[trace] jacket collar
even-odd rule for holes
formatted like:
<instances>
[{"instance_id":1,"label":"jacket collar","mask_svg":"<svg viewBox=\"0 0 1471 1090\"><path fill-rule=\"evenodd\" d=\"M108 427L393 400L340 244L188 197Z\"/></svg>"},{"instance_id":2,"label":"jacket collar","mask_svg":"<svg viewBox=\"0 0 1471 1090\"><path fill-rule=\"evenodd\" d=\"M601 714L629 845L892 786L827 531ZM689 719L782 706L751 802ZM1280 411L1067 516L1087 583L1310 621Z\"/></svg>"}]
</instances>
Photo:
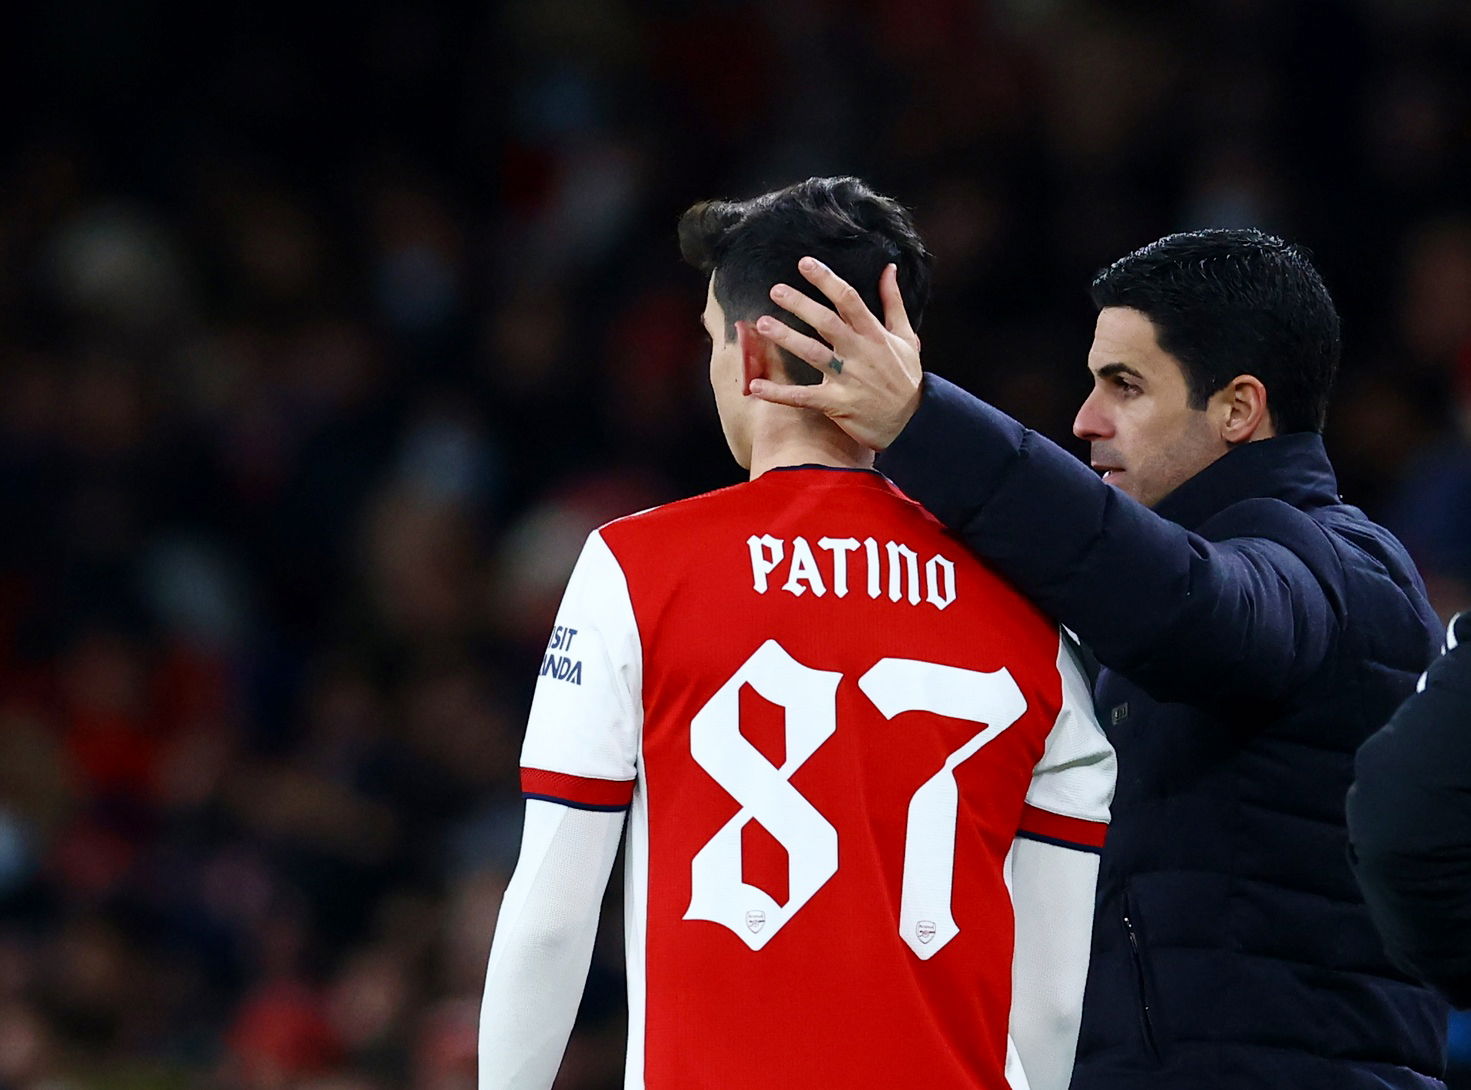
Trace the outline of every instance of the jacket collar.
<instances>
[{"instance_id":1,"label":"jacket collar","mask_svg":"<svg viewBox=\"0 0 1471 1090\"><path fill-rule=\"evenodd\" d=\"M1251 498L1278 498L1301 510L1339 503L1336 479L1320 435L1308 431L1244 444L1232 450L1179 486L1155 506L1156 513L1192 531L1227 506Z\"/></svg>"}]
</instances>

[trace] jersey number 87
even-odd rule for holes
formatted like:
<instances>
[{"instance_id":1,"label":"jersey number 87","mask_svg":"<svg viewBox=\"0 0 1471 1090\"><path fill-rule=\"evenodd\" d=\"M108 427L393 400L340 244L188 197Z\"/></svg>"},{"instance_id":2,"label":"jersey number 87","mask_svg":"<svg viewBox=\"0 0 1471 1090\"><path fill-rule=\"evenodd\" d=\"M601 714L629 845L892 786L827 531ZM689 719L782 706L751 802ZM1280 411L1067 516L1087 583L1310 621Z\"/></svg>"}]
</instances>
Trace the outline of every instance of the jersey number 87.
<instances>
[{"instance_id":1,"label":"jersey number 87","mask_svg":"<svg viewBox=\"0 0 1471 1090\"><path fill-rule=\"evenodd\" d=\"M728 927L753 951L762 949L838 871L837 829L790 783L790 778L836 730L836 693L843 675L798 663L777 641L768 640L750 656L703 706L690 723L692 758L742 807L692 859L692 898L684 919L709 921ZM903 940L922 961L932 957L960 932L951 913L958 793L954 770L1017 721L1026 712L1026 700L1009 671L981 672L910 659L884 658L859 677L858 688L887 720L909 711L928 712L985 726L948 757L941 768L913 792L908 805L899 928ZM742 829L755 820L788 852L789 897L784 905L742 879ZM743 684L785 711L786 759L780 767L772 765L739 731L739 694Z\"/></svg>"}]
</instances>

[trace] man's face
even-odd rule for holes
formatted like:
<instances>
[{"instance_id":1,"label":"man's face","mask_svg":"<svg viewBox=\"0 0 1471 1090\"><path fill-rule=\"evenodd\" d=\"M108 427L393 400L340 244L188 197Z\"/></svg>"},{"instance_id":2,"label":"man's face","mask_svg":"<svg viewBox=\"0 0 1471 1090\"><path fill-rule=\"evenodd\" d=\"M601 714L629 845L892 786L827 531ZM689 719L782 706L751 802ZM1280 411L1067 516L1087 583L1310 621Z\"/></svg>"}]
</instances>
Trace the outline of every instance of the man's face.
<instances>
[{"instance_id":1,"label":"man's face","mask_svg":"<svg viewBox=\"0 0 1471 1090\"><path fill-rule=\"evenodd\" d=\"M706 304L701 316L701 322L711 342L710 379L717 410L728 446L741 468L749 468L751 456L751 443L748 424L749 408L748 400L744 395L744 380L741 348L738 337L732 335L728 340L725 314L714 293L714 279L712 275L707 291Z\"/></svg>"},{"instance_id":2,"label":"man's face","mask_svg":"<svg viewBox=\"0 0 1471 1090\"><path fill-rule=\"evenodd\" d=\"M1188 389L1180 363L1159 347L1152 322L1139 311L1124 307L1107 307L1100 311L1088 360L1095 385L1078 412L1073 428L1074 435L1091 443L1090 464L1102 472L1105 481L1150 507L1230 449L1206 411L1189 408Z\"/></svg>"}]
</instances>

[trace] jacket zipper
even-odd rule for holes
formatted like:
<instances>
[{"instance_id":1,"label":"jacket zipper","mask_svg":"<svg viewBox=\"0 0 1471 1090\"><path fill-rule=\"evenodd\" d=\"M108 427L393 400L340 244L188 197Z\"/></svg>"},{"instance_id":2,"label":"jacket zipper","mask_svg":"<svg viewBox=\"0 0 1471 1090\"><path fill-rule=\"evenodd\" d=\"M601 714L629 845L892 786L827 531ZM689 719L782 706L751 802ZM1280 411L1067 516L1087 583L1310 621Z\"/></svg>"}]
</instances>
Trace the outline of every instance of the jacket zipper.
<instances>
[{"instance_id":1,"label":"jacket zipper","mask_svg":"<svg viewBox=\"0 0 1471 1090\"><path fill-rule=\"evenodd\" d=\"M1123 922L1129 943L1138 985L1141 1029L1148 1049L1156 1060L1161 1057L1154 1031L1145 984L1144 965L1138 936L1129 913L1129 907L1126 899Z\"/></svg>"}]
</instances>

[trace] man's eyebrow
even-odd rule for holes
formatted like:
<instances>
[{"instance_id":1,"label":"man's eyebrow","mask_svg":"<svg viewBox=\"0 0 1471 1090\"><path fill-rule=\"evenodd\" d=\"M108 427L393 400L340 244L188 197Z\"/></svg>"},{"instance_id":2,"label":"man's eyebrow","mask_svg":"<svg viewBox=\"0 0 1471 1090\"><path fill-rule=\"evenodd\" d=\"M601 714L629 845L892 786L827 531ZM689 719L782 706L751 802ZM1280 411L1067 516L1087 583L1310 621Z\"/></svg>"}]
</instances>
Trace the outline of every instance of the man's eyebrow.
<instances>
[{"instance_id":1,"label":"man's eyebrow","mask_svg":"<svg viewBox=\"0 0 1471 1090\"><path fill-rule=\"evenodd\" d=\"M1140 379L1144 378L1143 374L1130 365L1120 362L1111 362L1098 368L1095 373L1098 378L1108 378L1120 374L1126 374Z\"/></svg>"}]
</instances>

